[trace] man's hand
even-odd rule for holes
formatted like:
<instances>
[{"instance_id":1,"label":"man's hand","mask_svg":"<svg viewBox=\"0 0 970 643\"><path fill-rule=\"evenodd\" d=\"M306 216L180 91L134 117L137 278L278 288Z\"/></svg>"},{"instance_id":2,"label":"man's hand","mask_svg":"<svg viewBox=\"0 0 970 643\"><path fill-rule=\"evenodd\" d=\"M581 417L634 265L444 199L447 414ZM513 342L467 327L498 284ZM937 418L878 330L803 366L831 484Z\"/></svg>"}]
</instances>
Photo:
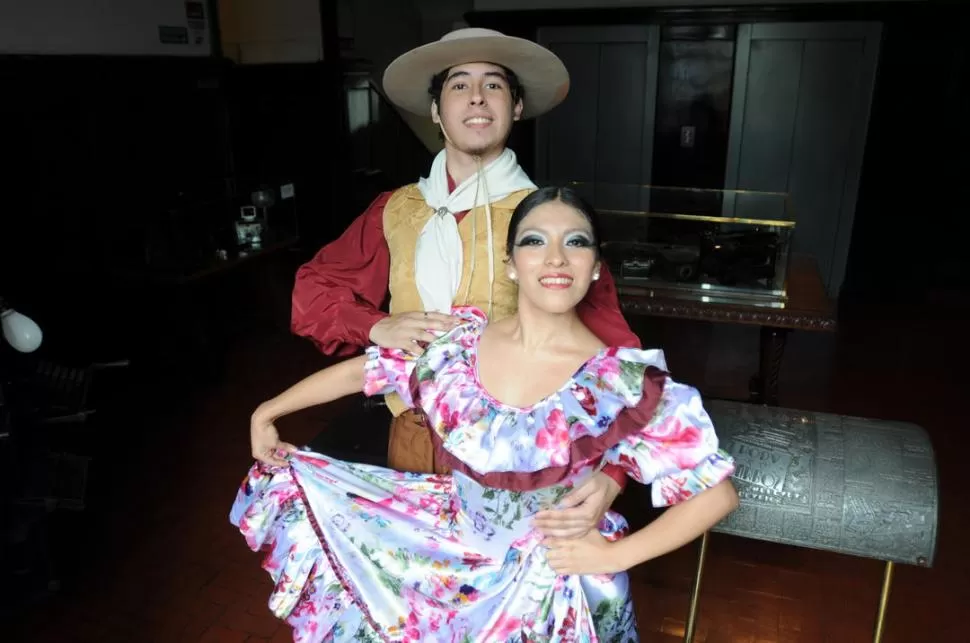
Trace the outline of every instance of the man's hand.
<instances>
[{"instance_id":1,"label":"man's hand","mask_svg":"<svg viewBox=\"0 0 970 643\"><path fill-rule=\"evenodd\" d=\"M606 473L599 472L588 481L565 496L560 503L560 508L538 512L532 524L546 537L565 539L585 536L589 531L595 529L619 493L621 487Z\"/></svg>"},{"instance_id":2,"label":"man's hand","mask_svg":"<svg viewBox=\"0 0 970 643\"><path fill-rule=\"evenodd\" d=\"M436 339L436 335L432 334L430 330L447 331L452 329L460 323L460 318L435 312L408 312L389 316L374 324L369 333L369 339L377 345L386 348L398 348L419 356L424 350L424 346Z\"/></svg>"}]
</instances>

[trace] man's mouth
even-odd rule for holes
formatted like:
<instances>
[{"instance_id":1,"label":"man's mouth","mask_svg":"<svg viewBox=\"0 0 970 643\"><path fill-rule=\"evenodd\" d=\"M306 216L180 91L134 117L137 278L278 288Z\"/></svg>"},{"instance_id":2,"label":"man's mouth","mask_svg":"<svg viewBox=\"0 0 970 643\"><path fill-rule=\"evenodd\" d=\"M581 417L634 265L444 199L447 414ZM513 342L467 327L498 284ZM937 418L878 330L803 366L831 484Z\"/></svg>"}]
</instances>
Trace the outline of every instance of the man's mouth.
<instances>
[{"instance_id":1,"label":"man's mouth","mask_svg":"<svg viewBox=\"0 0 970 643\"><path fill-rule=\"evenodd\" d=\"M474 128L481 128L489 126L492 123L493 119L489 117L481 116L477 116L466 119L464 122L465 125Z\"/></svg>"}]
</instances>

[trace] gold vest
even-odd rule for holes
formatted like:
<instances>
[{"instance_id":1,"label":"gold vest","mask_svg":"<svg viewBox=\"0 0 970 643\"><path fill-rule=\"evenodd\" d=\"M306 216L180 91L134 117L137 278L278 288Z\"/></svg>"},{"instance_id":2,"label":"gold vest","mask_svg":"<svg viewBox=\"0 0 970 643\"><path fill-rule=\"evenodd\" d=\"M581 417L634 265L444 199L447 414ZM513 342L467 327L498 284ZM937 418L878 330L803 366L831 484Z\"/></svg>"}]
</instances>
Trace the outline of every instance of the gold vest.
<instances>
[{"instance_id":1,"label":"gold vest","mask_svg":"<svg viewBox=\"0 0 970 643\"><path fill-rule=\"evenodd\" d=\"M389 308L391 314L424 310L414 277L415 250L419 234L434 211L427 205L415 183L398 189L390 198L383 210L383 229L390 255L389 288L390 297ZM464 216L458 226L463 246L463 272L454 304L475 306L488 313L489 291L487 230L484 207L477 207ZM494 260L494 275L491 320L500 320L514 313L517 307L517 285L508 278L505 267L508 227L513 210L531 190L521 190L491 204ZM385 399L388 407L395 417L407 409L397 394L388 394ZM472 225L474 225L477 247L472 247ZM474 275L471 271L473 252L475 259Z\"/></svg>"}]
</instances>

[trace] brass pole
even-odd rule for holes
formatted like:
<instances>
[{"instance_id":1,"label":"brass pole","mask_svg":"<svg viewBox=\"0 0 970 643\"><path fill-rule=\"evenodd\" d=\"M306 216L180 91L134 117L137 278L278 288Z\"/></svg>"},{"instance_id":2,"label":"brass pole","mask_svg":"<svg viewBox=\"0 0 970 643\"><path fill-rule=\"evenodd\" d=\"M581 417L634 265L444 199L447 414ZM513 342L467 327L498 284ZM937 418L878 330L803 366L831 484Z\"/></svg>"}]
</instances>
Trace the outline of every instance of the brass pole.
<instances>
[{"instance_id":1,"label":"brass pole","mask_svg":"<svg viewBox=\"0 0 970 643\"><path fill-rule=\"evenodd\" d=\"M684 643L693 643L700 589L707 550L709 532L705 531L702 535L699 548L697 565L692 589L690 599L689 609L687 622L685 626Z\"/></svg>"},{"instance_id":2,"label":"brass pole","mask_svg":"<svg viewBox=\"0 0 970 643\"><path fill-rule=\"evenodd\" d=\"M886 613L888 606L889 599L894 569L894 565L893 561L886 561L883 580L878 607L878 611L873 639L873 643L880 643L884 632L884 626Z\"/></svg>"}]
</instances>

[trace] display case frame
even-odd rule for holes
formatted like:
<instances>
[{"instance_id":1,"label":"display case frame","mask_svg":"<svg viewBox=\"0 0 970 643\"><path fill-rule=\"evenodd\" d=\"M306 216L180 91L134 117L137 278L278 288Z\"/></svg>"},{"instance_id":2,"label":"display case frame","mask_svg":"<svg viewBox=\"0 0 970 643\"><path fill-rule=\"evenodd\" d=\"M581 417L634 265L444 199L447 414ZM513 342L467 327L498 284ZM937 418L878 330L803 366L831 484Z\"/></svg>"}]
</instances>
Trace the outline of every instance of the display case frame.
<instances>
[{"instance_id":1,"label":"display case frame","mask_svg":"<svg viewBox=\"0 0 970 643\"><path fill-rule=\"evenodd\" d=\"M619 287L649 291L653 296L714 303L738 303L783 309L788 301L788 277L796 219L788 193L644 185L622 185L573 181L568 184L584 196L597 211L602 256Z\"/></svg>"}]
</instances>

